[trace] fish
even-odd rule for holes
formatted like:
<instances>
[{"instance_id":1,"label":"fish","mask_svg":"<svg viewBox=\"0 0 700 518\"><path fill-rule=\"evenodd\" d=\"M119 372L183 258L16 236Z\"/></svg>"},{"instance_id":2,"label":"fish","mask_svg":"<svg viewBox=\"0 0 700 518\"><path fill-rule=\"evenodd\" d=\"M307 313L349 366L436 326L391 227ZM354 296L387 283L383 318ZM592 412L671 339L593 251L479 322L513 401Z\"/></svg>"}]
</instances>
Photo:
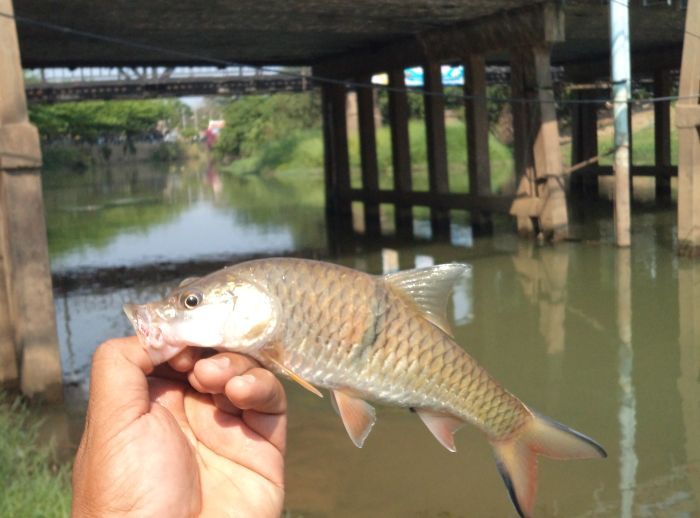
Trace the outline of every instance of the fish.
<instances>
[{"instance_id":1,"label":"fish","mask_svg":"<svg viewBox=\"0 0 700 518\"><path fill-rule=\"evenodd\" d=\"M558 459L582 459L608 456L602 446L589 437L532 410L502 386L456 342L447 317L448 297L455 283L471 269L464 263L451 263L377 276L327 262L293 258L268 258L239 263L199 278L187 278L163 300L142 304L125 304L124 310L154 364L165 362L187 347L201 347L250 355L266 368L292 380L322 398L321 388L329 390L331 402L353 443L361 449L377 419L375 409L368 401L407 408L415 412L435 438L450 452L456 451L454 433L467 423L480 428L493 448L496 464L517 514L525 518L533 515L537 483L537 455Z\"/></svg>"}]
</instances>

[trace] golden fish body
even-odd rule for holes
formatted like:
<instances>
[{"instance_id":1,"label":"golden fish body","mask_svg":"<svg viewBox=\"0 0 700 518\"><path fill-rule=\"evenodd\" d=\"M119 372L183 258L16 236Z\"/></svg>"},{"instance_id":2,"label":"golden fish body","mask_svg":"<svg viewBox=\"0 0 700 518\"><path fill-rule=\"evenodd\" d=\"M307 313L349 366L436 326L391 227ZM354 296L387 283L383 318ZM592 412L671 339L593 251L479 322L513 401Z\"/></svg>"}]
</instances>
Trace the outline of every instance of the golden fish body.
<instances>
[{"instance_id":1,"label":"golden fish body","mask_svg":"<svg viewBox=\"0 0 700 518\"><path fill-rule=\"evenodd\" d=\"M466 265L449 264L379 276L375 276L330 263L288 258L273 258L242 263L197 279L186 279L167 299L149 304L124 306L126 313L155 363L165 361L188 345L248 353L270 369L291 378L320 396L317 387L329 389L332 401L354 443L361 448L377 418L367 400L414 409L431 432L448 450L455 451L453 433L467 422L480 427L495 450L497 464L516 509L521 516L532 515L536 488L536 455L562 459L606 456L602 447L589 438L534 412L499 384L454 341L446 318L447 298L454 283L469 269Z\"/></svg>"},{"instance_id":2,"label":"golden fish body","mask_svg":"<svg viewBox=\"0 0 700 518\"><path fill-rule=\"evenodd\" d=\"M335 390L346 390L360 397L402 407L425 408L457 416L478 426L492 438L505 437L524 423L530 414L523 404L504 389L444 331L422 316L418 307L382 277L373 276L354 270L326 263L288 259L273 259L246 263L245 274L273 295L286 310L280 325L280 338L283 354L282 363L302 378L315 385ZM451 274L461 275L465 270L464 265L444 265Z\"/></svg>"}]
</instances>

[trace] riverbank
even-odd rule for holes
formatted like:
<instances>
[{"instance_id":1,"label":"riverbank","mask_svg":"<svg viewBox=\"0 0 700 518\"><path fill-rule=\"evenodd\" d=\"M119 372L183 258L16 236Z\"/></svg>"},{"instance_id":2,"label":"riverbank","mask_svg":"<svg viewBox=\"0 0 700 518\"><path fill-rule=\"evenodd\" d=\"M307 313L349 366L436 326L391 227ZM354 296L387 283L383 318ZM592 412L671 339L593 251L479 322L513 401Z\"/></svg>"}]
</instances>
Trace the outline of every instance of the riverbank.
<instances>
[{"instance_id":1,"label":"riverbank","mask_svg":"<svg viewBox=\"0 0 700 518\"><path fill-rule=\"evenodd\" d=\"M239 175L261 175L278 173L311 172L320 172L323 166L323 142L320 128L294 132L282 138L269 142L249 157L233 161L222 169L230 174ZM468 192L466 136L465 123L459 120L448 120L446 124L446 136L450 187L453 192ZM414 186L415 190L428 190L427 162L427 155L424 124L418 120L411 120L409 124L410 147ZM512 150L490 134L489 142L492 172L492 187L496 193L512 187L514 180ZM382 126L376 133L380 188L392 188L392 164L390 127ZM361 186L359 139L357 135L351 134L348 139L352 187L357 188Z\"/></svg>"},{"instance_id":2,"label":"riverbank","mask_svg":"<svg viewBox=\"0 0 700 518\"><path fill-rule=\"evenodd\" d=\"M146 141L93 144L64 141L42 142L43 170L65 169L82 170L92 167L100 167L151 162L170 163L197 158L207 152L202 145L182 142L146 142Z\"/></svg>"},{"instance_id":3,"label":"riverbank","mask_svg":"<svg viewBox=\"0 0 700 518\"><path fill-rule=\"evenodd\" d=\"M47 518L70 516L71 490L70 478L71 468L69 463L56 461L56 452L52 442L47 442L41 433L42 415L41 409L31 407L22 398L0 390L0 471L0 515L9 517L32 516Z\"/></svg>"},{"instance_id":4,"label":"riverbank","mask_svg":"<svg viewBox=\"0 0 700 518\"><path fill-rule=\"evenodd\" d=\"M238 176L253 175L263 176L268 175L321 174L323 166L323 142L320 128L292 132L282 138L272 140L246 158L237 159L222 167L222 171ZM468 192L466 129L464 121L449 118L446 122L446 137L450 188L452 192ZM491 133L489 139L493 191L497 193L512 193L514 188L514 163L512 147L501 142ZM639 165L654 165L654 139L653 110L647 109L633 113L633 162ZM411 120L409 124L410 149L414 189L419 190L428 190L427 157L424 126L421 120ZM382 126L376 133L380 188L392 189L391 139L389 126ZM601 118L598 133L600 164L607 165L612 164L612 155L607 152L613 147L612 121ZM352 188L361 188L361 168L358 136L350 133L348 140ZM562 166L567 169L571 164L571 137L563 136L561 140ZM672 123L671 139L672 157L677 157L677 133Z\"/></svg>"}]
</instances>

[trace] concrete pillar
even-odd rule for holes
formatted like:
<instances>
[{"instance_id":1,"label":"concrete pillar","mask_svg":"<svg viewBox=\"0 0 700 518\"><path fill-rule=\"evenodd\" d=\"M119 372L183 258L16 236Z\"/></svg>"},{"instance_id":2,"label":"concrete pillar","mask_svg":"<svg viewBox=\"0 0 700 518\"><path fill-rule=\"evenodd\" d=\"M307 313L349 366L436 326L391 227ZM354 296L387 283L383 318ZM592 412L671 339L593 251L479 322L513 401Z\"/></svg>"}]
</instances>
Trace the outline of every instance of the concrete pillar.
<instances>
[{"instance_id":1,"label":"concrete pillar","mask_svg":"<svg viewBox=\"0 0 700 518\"><path fill-rule=\"evenodd\" d=\"M528 144L530 131L528 102L524 100L531 98L531 91L526 89L525 80L525 68L528 57L526 53L515 50L511 52L511 95L514 100L511 105L513 126L513 154L517 188L515 201L511 209L511 214L515 216L518 234L522 237L533 237L536 233L536 219L538 215L536 201L535 173L532 161L531 149Z\"/></svg>"},{"instance_id":2,"label":"concrete pillar","mask_svg":"<svg viewBox=\"0 0 700 518\"><path fill-rule=\"evenodd\" d=\"M479 196L486 196L491 194L489 143L489 124L487 104L486 73L484 56L480 54L470 54L466 59L464 64L466 72L464 85L465 101L465 114L467 139L469 186L470 193ZM471 210L472 230L477 234L490 233L492 229L492 223L489 214L476 210Z\"/></svg>"},{"instance_id":3,"label":"concrete pillar","mask_svg":"<svg viewBox=\"0 0 700 518\"><path fill-rule=\"evenodd\" d=\"M548 44L521 51L514 51L511 58L512 94L514 98L524 98L535 102L514 102L513 113L516 173L519 179L517 195L510 212L517 218L519 234L525 236L540 234L547 240L558 241L568 236L568 216L562 170L558 126L552 88L550 50Z\"/></svg>"},{"instance_id":4,"label":"concrete pillar","mask_svg":"<svg viewBox=\"0 0 700 518\"><path fill-rule=\"evenodd\" d=\"M9 334L8 320L12 324L14 345L19 354L20 387L25 394L51 401L62 401L62 378L53 300L40 176L41 156L38 131L28 122L22 69L20 63L19 49L14 21L9 18L0 18L0 224L2 265L4 285L0 299L6 297L6 303L0 311L0 339L7 339ZM11 0L0 0L0 12L13 13ZM3 358L11 358L6 341L1 347Z\"/></svg>"},{"instance_id":5,"label":"concrete pillar","mask_svg":"<svg viewBox=\"0 0 700 518\"><path fill-rule=\"evenodd\" d=\"M686 24L679 87L679 99L676 105L676 122L678 129L679 150L678 167L678 234L679 252L684 255L700 256L700 96L697 96L700 83L700 40L697 36L700 32L700 0L688 0L686 16Z\"/></svg>"},{"instance_id":6,"label":"concrete pillar","mask_svg":"<svg viewBox=\"0 0 700 518\"><path fill-rule=\"evenodd\" d=\"M654 102L655 164L658 168L655 182L656 202L669 202L671 198L671 177L667 169L671 164L671 134L670 101L664 101ZM671 93L671 79L669 70L663 69L657 69L654 74L654 97L668 97Z\"/></svg>"},{"instance_id":7,"label":"concrete pillar","mask_svg":"<svg viewBox=\"0 0 700 518\"><path fill-rule=\"evenodd\" d=\"M322 104L324 147L324 161L326 204L326 211L329 219L351 223L350 174L347 132L346 109L346 89L343 85L333 84L323 84L322 89Z\"/></svg>"},{"instance_id":8,"label":"concrete pillar","mask_svg":"<svg viewBox=\"0 0 700 518\"><path fill-rule=\"evenodd\" d=\"M571 128L572 135L571 152L572 166L589 160L598 156L597 119L598 105L590 103L571 104L572 115ZM570 185L570 191L573 195L584 196L598 195L598 186L597 175L582 172L572 174ZM575 98L582 101L600 98L600 90L576 90ZM599 162L595 160L590 164L596 166Z\"/></svg>"},{"instance_id":9,"label":"concrete pillar","mask_svg":"<svg viewBox=\"0 0 700 518\"><path fill-rule=\"evenodd\" d=\"M376 235L380 234L379 205L377 199L377 195L379 188L379 183L375 128L374 105L374 93L372 88L359 88L356 95L357 99L359 135L362 181L364 196L365 233ZM371 76L360 78L360 82L370 84Z\"/></svg>"},{"instance_id":10,"label":"concrete pillar","mask_svg":"<svg viewBox=\"0 0 700 518\"><path fill-rule=\"evenodd\" d=\"M424 73L424 91L432 93L424 95L426 135L426 147L428 163L429 187L431 194L444 194L449 193L447 153L445 126L445 112L440 63L430 63L423 67ZM449 211L439 207L431 206L431 223L434 236L445 236L449 234Z\"/></svg>"},{"instance_id":11,"label":"concrete pillar","mask_svg":"<svg viewBox=\"0 0 700 518\"><path fill-rule=\"evenodd\" d=\"M389 120L391 137L394 190L399 193L406 193L412 191L412 185L409 134L408 126L409 114L407 95L405 91L404 69L397 69L389 72L389 85L391 89L389 93ZM395 223L397 234L404 236L412 236L412 214L410 205L399 202L395 208Z\"/></svg>"},{"instance_id":12,"label":"concrete pillar","mask_svg":"<svg viewBox=\"0 0 700 518\"><path fill-rule=\"evenodd\" d=\"M533 156L538 183L542 182L542 188L538 194L543 201L543 205L540 214L540 229L546 239L556 241L568 237L568 219L567 204L565 195L558 125L552 85L551 68L551 52L549 46L533 47L534 67L536 82L538 103L537 107L539 122L536 128Z\"/></svg>"}]
</instances>

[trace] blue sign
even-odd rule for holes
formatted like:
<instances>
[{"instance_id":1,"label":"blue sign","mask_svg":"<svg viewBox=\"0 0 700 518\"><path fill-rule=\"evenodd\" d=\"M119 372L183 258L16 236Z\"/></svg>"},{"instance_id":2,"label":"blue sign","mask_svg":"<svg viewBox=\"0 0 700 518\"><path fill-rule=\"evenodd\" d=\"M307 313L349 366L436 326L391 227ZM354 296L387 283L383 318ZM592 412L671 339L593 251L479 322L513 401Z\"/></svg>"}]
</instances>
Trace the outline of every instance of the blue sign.
<instances>
[{"instance_id":1,"label":"blue sign","mask_svg":"<svg viewBox=\"0 0 700 518\"><path fill-rule=\"evenodd\" d=\"M453 66L443 65L441 67L442 85L464 85L464 68L461 66ZM423 71L423 67L414 67L405 70L405 80L406 86L423 86L424 82Z\"/></svg>"}]
</instances>

